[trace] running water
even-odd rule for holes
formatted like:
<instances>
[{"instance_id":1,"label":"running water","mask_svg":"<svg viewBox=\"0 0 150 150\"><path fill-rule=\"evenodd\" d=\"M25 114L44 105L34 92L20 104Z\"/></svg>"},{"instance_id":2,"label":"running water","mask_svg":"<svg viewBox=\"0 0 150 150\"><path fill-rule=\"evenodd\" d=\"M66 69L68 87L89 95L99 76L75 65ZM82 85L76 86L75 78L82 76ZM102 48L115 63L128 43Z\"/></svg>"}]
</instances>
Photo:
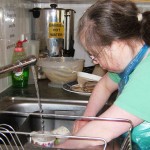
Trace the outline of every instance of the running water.
<instances>
[{"instance_id":1,"label":"running water","mask_svg":"<svg viewBox=\"0 0 150 150\"><path fill-rule=\"evenodd\" d=\"M31 68L33 75L35 85L37 97L38 99L39 110L41 114L40 116L41 118L41 124L42 132L44 132L44 125L43 114L42 116L43 111L41 101L39 92L39 88L37 78L35 67L36 66L31 66Z\"/></svg>"}]
</instances>

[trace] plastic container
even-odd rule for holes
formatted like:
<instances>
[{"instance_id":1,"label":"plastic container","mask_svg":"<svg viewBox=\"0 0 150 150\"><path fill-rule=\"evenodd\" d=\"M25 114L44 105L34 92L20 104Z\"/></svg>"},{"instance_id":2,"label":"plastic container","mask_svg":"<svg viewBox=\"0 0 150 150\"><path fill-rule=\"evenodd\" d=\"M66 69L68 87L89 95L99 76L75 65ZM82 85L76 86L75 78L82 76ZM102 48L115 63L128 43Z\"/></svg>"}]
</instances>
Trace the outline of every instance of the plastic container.
<instances>
[{"instance_id":1,"label":"plastic container","mask_svg":"<svg viewBox=\"0 0 150 150\"><path fill-rule=\"evenodd\" d=\"M54 144L55 138L50 136L50 132L46 131L45 130L43 134L42 131L37 131L39 132L33 131L31 134L30 142L35 145L38 146L45 148L50 148L54 146Z\"/></svg>"},{"instance_id":2,"label":"plastic container","mask_svg":"<svg viewBox=\"0 0 150 150\"><path fill-rule=\"evenodd\" d=\"M39 41L37 40L26 40L28 41L23 43L23 47L25 51L27 56L34 55L38 60L39 56ZM34 79L31 67L29 69L29 77L28 84L35 84L34 81ZM35 64L34 68L35 66L36 75L38 75L38 68Z\"/></svg>"},{"instance_id":3,"label":"plastic container","mask_svg":"<svg viewBox=\"0 0 150 150\"><path fill-rule=\"evenodd\" d=\"M25 67L27 68L18 68L12 72L11 77L12 75L12 86L18 88L23 88L28 86L29 71L29 67ZM26 54L22 45L24 41L18 41L14 50L12 61L12 63L14 63L26 57Z\"/></svg>"}]
</instances>

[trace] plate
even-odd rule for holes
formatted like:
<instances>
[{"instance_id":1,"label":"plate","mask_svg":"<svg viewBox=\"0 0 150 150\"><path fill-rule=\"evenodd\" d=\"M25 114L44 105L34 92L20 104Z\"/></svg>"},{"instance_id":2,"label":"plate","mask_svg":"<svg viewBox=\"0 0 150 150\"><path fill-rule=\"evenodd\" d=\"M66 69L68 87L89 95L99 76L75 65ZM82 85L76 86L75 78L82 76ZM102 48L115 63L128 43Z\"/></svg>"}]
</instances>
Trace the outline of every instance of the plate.
<instances>
[{"instance_id":1,"label":"plate","mask_svg":"<svg viewBox=\"0 0 150 150\"><path fill-rule=\"evenodd\" d=\"M81 95L89 96L92 94L90 93L85 92L83 91L76 91L71 88L79 85L78 84L75 80L75 82L71 82L64 84L62 88L66 91L73 93L75 93Z\"/></svg>"}]
</instances>

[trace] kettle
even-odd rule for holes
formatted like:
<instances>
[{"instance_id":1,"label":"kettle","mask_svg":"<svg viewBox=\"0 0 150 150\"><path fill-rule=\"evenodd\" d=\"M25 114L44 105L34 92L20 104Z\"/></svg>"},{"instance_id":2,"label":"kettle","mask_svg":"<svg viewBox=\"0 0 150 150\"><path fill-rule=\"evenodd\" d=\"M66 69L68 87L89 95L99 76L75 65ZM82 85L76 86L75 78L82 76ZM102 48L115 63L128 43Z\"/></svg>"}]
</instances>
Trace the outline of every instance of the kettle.
<instances>
[{"instance_id":1,"label":"kettle","mask_svg":"<svg viewBox=\"0 0 150 150\"><path fill-rule=\"evenodd\" d=\"M32 38L35 40L39 40L40 42L40 51L43 51L48 53L48 56L53 57L61 56L72 57L74 56L74 17L75 11L71 9L69 9L57 8L57 4L50 4L50 8L34 8L31 10L29 10L33 13L32 30Z\"/></svg>"}]
</instances>

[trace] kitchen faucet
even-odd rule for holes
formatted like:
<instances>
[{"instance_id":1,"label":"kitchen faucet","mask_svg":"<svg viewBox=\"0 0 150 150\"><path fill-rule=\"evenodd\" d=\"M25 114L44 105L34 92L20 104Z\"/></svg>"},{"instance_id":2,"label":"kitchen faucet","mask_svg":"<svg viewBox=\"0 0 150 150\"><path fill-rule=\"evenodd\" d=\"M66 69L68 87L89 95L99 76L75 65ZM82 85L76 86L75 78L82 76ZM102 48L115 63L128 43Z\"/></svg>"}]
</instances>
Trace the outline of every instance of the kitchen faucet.
<instances>
[{"instance_id":1,"label":"kitchen faucet","mask_svg":"<svg viewBox=\"0 0 150 150\"><path fill-rule=\"evenodd\" d=\"M17 61L17 62L4 66L0 68L0 74L1 74L13 71L14 70L17 68L22 67L20 68L25 67L29 65L34 65L36 63L37 59L34 55L29 55L31 56L28 56L23 59Z\"/></svg>"}]
</instances>

